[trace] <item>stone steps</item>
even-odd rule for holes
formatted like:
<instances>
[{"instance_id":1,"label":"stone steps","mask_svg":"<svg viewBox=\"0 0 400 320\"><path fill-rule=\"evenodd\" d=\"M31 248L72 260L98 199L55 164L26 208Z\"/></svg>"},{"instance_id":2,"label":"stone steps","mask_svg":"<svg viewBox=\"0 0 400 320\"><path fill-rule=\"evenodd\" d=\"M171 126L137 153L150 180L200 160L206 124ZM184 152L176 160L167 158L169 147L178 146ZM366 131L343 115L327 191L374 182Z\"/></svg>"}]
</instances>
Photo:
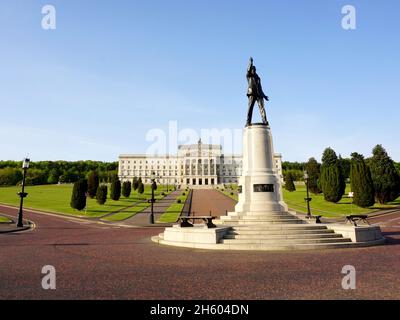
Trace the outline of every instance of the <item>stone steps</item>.
<instances>
[{"instance_id":1,"label":"stone steps","mask_svg":"<svg viewBox=\"0 0 400 320\"><path fill-rule=\"evenodd\" d=\"M350 242L352 241L348 238L339 237L340 236L336 235L337 237L333 238L314 238L310 239L308 238L304 239L300 238L286 239L271 239L224 239L220 240L222 244L237 244L250 245L256 244L279 245L288 245L286 244L295 245L309 244L322 243L337 243Z\"/></svg>"},{"instance_id":2,"label":"stone steps","mask_svg":"<svg viewBox=\"0 0 400 320\"><path fill-rule=\"evenodd\" d=\"M217 224L234 226L239 225L255 225L253 224L262 225L277 224L281 225L283 224L287 225L292 224L306 224L307 222L301 220L291 219L282 219L278 220L264 219L252 220L242 219L232 220L223 220L220 224L218 220L216 223Z\"/></svg>"},{"instance_id":3,"label":"stone steps","mask_svg":"<svg viewBox=\"0 0 400 320\"><path fill-rule=\"evenodd\" d=\"M341 237L337 234L333 233L319 233L309 234L305 233L307 234L228 234L224 236L224 239L232 239L249 240L258 239L267 240L272 239L270 240L291 239L304 239L335 238L339 238Z\"/></svg>"},{"instance_id":4,"label":"stone steps","mask_svg":"<svg viewBox=\"0 0 400 320\"><path fill-rule=\"evenodd\" d=\"M241 231L233 230L228 232L227 234L230 235L255 235L253 236L262 235L301 235L310 234L308 235L317 234L334 234L333 230L326 229L306 230L298 230L294 229L296 230L245 230Z\"/></svg>"},{"instance_id":5,"label":"stone steps","mask_svg":"<svg viewBox=\"0 0 400 320\"><path fill-rule=\"evenodd\" d=\"M289 231L298 230L302 231L311 230L328 230L326 226L325 225L317 224L310 224L307 223L303 224L294 224L266 225L262 225L256 224L258 225L249 225L235 226L231 228L232 230L239 231L261 231L278 230Z\"/></svg>"},{"instance_id":6,"label":"stone steps","mask_svg":"<svg viewBox=\"0 0 400 320\"><path fill-rule=\"evenodd\" d=\"M315 250L330 249L349 248L359 246L355 243L349 242L339 242L335 243L334 242L330 243L297 243L275 244L265 244L267 243L259 244L218 244L219 247L213 247L209 246L208 249L233 250L238 250L247 251L251 250L264 251L273 251L300 250ZM205 249L208 247L204 247Z\"/></svg>"},{"instance_id":7,"label":"stone steps","mask_svg":"<svg viewBox=\"0 0 400 320\"><path fill-rule=\"evenodd\" d=\"M244 221L253 221L257 222L261 220L282 221L286 220L297 221L303 221L298 218L293 216L288 215L270 216L264 215L260 215L258 216L245 216L241 217L233 216L224 216L220 217L220 220L227 221L237 221L235 220Z\"/></svg>"}]
</instances>

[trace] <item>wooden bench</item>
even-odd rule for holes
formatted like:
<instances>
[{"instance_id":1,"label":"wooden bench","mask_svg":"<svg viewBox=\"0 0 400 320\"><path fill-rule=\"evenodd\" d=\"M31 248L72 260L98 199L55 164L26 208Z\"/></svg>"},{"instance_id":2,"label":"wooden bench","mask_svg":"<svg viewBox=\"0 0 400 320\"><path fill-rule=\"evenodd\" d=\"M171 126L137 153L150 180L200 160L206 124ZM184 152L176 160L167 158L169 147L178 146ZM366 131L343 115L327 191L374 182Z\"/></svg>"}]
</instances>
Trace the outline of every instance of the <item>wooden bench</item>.
<instances>
[{"instance_id":1,"label":"wooden bench","mask_svg":"<svg viewBox=\"0 0 400 320\"><path fill-rule=\"evenodd\" d=\"M322 216L320 215L313 215L309 216L306 216L306 218L312 220L310 219L315 219L315 222L318 224L322 223L320 219Z\"/></svg>"},{"instance_id":2,"label":"wooden bench","mask_svg":"<svg viewBox=\"0 0 400 320\"><path fill-rule=\"evenodd\" d=\"M368 216L366 215L348 215L350 216L346 216L346 222L350 222L354 224L354 226L357 226L357 222L361 221L364 222L369 225L369 222L367 220Z\"/></svg>"},{"instance_id":3,"label":"wooden bench","mask_svg":"<svg viewBox=\"0 0 400 320\"><path fill-rule=\"evenodd\" d=\"M179 219L181 228L182 227L193 227L193 224L188 221L191 220L200 220L204 221L204 222L208 229L209 228L216 228L216 226L212 221L216 218L218 217L214 216L181 216Z\"/></svg>"}]
</instances>

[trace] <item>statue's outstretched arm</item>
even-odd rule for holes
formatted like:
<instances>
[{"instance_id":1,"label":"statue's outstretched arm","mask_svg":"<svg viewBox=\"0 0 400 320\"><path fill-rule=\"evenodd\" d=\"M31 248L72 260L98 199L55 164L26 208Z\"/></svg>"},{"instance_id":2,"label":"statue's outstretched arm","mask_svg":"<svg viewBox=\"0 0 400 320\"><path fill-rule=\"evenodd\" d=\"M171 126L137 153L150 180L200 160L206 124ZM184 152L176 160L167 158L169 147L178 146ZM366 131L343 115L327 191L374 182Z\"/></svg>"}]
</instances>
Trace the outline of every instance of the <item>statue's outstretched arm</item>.
<instances>
[{"instance_id":1,"label":"statue's outstretched arm","mask_svg":"<svg viewBox=\"0 0 400 320\"><path fill-rule=\"evenodd\" d=\"M250 71L250 70L253 65L253 59L251 56L249 60L248 71Z\"/></svg>"}]
</instances>

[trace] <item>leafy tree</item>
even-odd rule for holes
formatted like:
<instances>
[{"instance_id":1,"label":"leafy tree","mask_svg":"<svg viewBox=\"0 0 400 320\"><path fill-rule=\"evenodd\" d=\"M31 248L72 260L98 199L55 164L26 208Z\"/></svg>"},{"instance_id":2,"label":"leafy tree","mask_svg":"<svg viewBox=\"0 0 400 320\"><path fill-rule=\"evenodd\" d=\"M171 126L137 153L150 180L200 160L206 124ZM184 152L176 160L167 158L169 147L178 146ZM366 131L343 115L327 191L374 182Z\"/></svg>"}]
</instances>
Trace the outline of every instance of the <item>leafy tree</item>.
<instances>
[{"instance_id":1,"label":"leafy tree","mask_svg":"<svg viewBox=\"0 0 400 320\"><path fill-rule=\"evenodd\" d=\"M132 186L134 191L136 191L138 189L139 183L138 178L136 177L133 178Z\"/></svg>"},{"instance_id":2,"label":"leafy tree","mask_svg":"<svg viewBox=\"0 0 400 320\"><path fill-rule=\"evenodd\" d=\"M288 191L292 192L296 190L294 183L293 175L289 172L288 172L285 177L285 189Z\"/></svg>"},{"instance_id":3,"label":"leafy tree","mask_svg":"<svg viewBox=\"0 0 400 320\"><path fill-rule=\"evenodd\" d=\"M48 175L47 182L49 184L57 184L59 182L60 174L59 170L55 169L51 169Z\"/></svg>"},{"instance_id":4,"label":"leafy tree","mask_svg":"<svg viewBox=\"0 0 400 320\"><path fill-rule=\"evenodd\" d=\"M398 173L395 168L393 160L389 157L385 149L381 145L377 145L373 150L373 156L370 158L369 163L372 178L375 191L375 196L379 203L383 204L388 202L393 201L400 195L400 178Z\"/></svg>"},{"instance_id":5,"label":"leafy tree","mask_svg":"<svg viewBox=\"0 0 400 320\"><path fill-rule=\"evenodd\" d=\"M399 175L400 175L400 163L394 163L396 169Z\"/></svg>"},{"instance_id":6,"label":"leafy tree","mask_svg":"<svg viewBox=\"0 0 400 320\"><path fill-rule=\"evenodd\" d=\"M284 171L295 170L303 172L304 170L305 163L293 162L284 161L282 164L282 170Z\"/></svg>"},{"instance_id":7,"label":"leafy tree","mask_svg":"<svg viewBox=\"0 0 400 320\"><path fill-rule=\"evenodd\" d=\"M144 192L144 185L140 180L138 187L138 192L139 194L143 194Z\"/></svg>"},{"instance_id":8,"label":"leafy tree","mask_svg":"<svg viewBox=\"0 0 400 320\"><path fill-rule=\"evenodd\" d=\"M81 179L74 183L73 190L70 203L71 207L80 211L84 209L86 206L86 202L87 184L87 180L85 179Z\"/></svg>"},{"instance_id":9,"label":"leafy tree","mask_svg":"<svg viewBox=\"0 0 400 320\"><path fill-rule=\"evenodd\" d=\"M99 185L99 176L97 172L98 171L91 171L88 175L88 194L90 198L94 198L96 195Z\"/></svg>"},{"instance_id":10,"label":"leafy tree","mask_svg":"<svg viewBox=\"0 0 400 320\"><path fill-rule=\"evenodd\" d=\"M102 205L106 202L107 198L108 189L107 185L99 185L96 194L96 199L98 204Z\"/></svg>"},{"instance_id":11,"label":"leafy tree","mask_svg":"<svg viewBox=\"0 0 400 320\"><path fill-rule=\"evenodd\" d=\"M369 167L365 164L364 157L357 153L351 153L352 158L351 161L350 174L351 188L354 193L353 203L363 208L372 206L375 202L375 193L372 179L371 174Z\"/></svg>"},{"instance_id":12,"label":"leafy tree","mask_svg":"<svg viewBox=\"0 0 400 320\"><path fill-rule=\"evenodd\" d=\"M110 194L110 198L113 200L119 200L121 195L121 183L118 177L118 176L115 175L112 179L111 183Z\"/></svg>"},{"instance_id":13,"label":"leafy tree","mask_svg":"<svg viewBox=\"0 0 400 320\"><path fill-rule=\"evenodd\" d=\"M342 175L345 181L347 181L349 178L350 180L350 173L351 159L346 158L342 158L340 154L339 156L339 160L342 173Z\"/></svg>"},{"instance_id":14,"label":"leafy tree","mask_svg":"<svg viewBox=\"0 0 400 320\"><path fill-rule=\"evenodd\" d=\"M315 158L310 158L305 166L308 176L308 186L311 193L317 194L321 193L320 184L319 186L320 170L320 165L316 160Z\"/></svg>"},{"instance_id":15,"label":"leafy tree","mask_svg":"<svg viewBox=\"0 0 400 320\"><path fill-rule=\"evenodd\" d=\"M6 167L1 169L0 170L0 185L7 186L7 185L11 185L15 186L19 182L22 180L22 173L20 169L18 169L11 167Z\"/></svg>"},{"instance_id":16,"label":"leafy tree","mask_svg":"<svg viewBox=\"0 0 400 320\"><path fill-rule=\"evenodd\" d=\"M47 183L48 177L45 171L44 171L40 169L31 168L27 171L26 178L26 185L42 185Z\"/></svg>"},{"instance_id":17,"label":"leafy tree","mask_svg":"<svg viewBox=\"0 0 400 320\"><path fill-rule=\"evenodd\" d=\"M330 148L326 148L323 154L321 170L320 183L323 194L326 201L332 202L336 203L340 201L345 191L346 184L342 172L341 166L338 158L334 150Z\"/></svg>"},{"instance_id":18,"label":"leafy tree","mask_svg":"<svg viewBox=\"0 0 400 320\"><path fill-rule=\"evenodd\" d=\"M129 181L125 181L124 183L123 181L122 188L122 195L127 198L130 196L131 192L131 182Z\"/></svg>"}]
</instances>

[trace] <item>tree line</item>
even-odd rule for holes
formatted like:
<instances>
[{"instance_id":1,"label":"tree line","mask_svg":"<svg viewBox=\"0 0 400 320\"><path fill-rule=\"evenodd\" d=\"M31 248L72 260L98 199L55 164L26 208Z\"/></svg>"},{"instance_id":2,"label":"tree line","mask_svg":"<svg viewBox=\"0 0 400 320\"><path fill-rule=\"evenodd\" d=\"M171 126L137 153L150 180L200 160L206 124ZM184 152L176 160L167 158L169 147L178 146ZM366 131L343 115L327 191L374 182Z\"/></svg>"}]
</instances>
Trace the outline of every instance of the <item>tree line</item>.
<instances>
[{"instance_id":1,"label":"tree line","mask_svg":"<svg viewBox=\"0 0 400 320\"><path fill-rule=\"evenodd\" d=\"M86 203L87 197L91 198L95 198L98 204L103 205L106 203L108 195L108 184L100 182L100 177L97 171L91 171L87 176L87 178L82 178L75 182L73 187L70 205L73 209L82 210L86 207ZM133 188L139 194L144 194L144 185L141 178L134 178L132 182L128 181L124 181L122 184L118 176L114 174L111 179L110 184L110 199L117 201L123 196L129 198ZM157 183L154 181L151 187L155 190L157 189Z\"/></svg>"},{"instance_id":2,"label":"tree line","mask_svg":"<svg viewBox=\"0 0 400 320\"><path fill-rule=\"evenodd\" d=\"M356 152L352 153L350 159L343 159L331 148L326 148L323 154L321 164L316 161L315 158L310 158L308 162L303 164L296 163L294 166L286 165L285 180L285 188L289 191L295 191L294 181L297 180L297 176L293 174L293 170L306 170L309 177L306 182L311 192L315 194L323 193L325 200L331 202L336 203L340 201L345 193L346 185L346 180L350 181L351 190L353 193L353 203L361 207L368 207L372 206L377 202L384 204L396 200L400 195L400 166L392 160L382 145L377 145L372 152L372 157L365 159L364 156ZM303 177L303 171L300 173Z\"/></svg>"},{"instance_id":3,"label":"tree line","mask_svg":"<svg viewBox=\"0 0 400 320\"><path fill-rule=\"evenodd\" d=\"M83 161L67 162L69 161L39 161L37 162L31 162L29 170L27 171L26 184L29 185L38 185L64 183L73 183L81 179L86 178L91 171L97 171L100 181L106 182L110 182L113 176L117 174L118 162ZM20 184L22 180L22 161L0 161L0 185L9 186Z\"/></svg>"}]
</instances>

